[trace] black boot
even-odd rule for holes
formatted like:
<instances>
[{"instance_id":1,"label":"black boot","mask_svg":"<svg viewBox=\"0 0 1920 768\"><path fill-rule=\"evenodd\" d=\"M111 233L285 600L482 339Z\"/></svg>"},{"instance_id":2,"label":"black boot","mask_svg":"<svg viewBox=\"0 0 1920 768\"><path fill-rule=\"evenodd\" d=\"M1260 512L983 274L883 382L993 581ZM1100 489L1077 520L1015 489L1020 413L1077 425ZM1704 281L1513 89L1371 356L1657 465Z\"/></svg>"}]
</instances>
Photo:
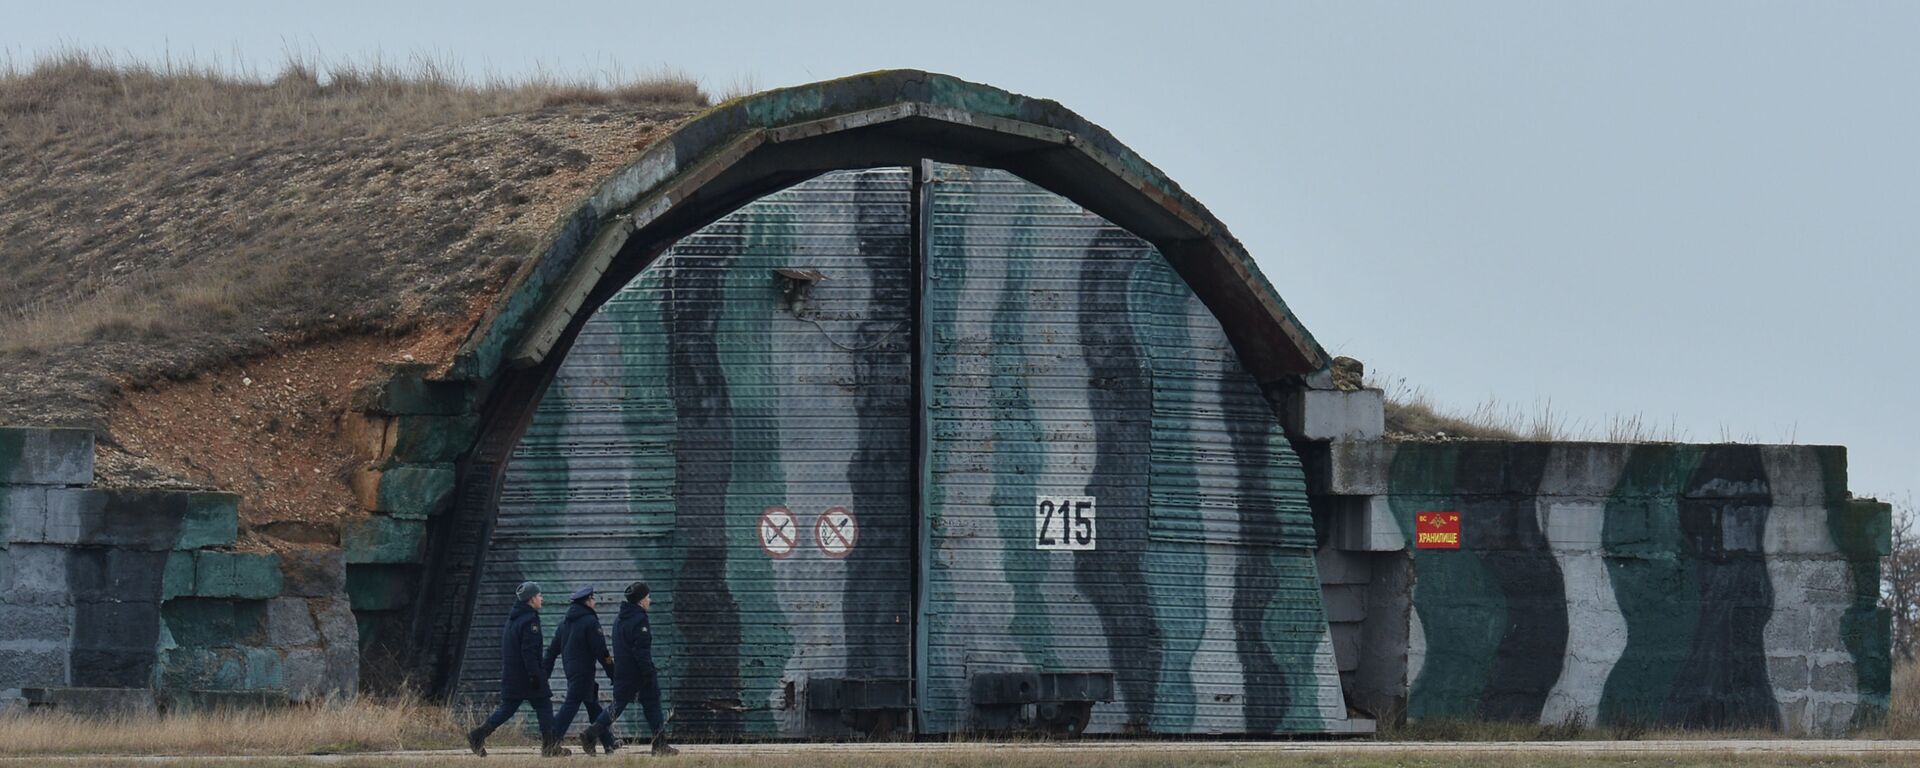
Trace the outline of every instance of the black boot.
<instances>
[{"instance_id":1,"label":"black boot","mask_svg":"<svg viewBox=\"0 0 1920 768\"><path fill-rule=\"evenodd\" d=\"M474 729L467 734L467 742L471 752L477 756L486 757L488 753L485 747L485 741L489 734L488 730L483 726Z\"/></svg>"},{"instance_id":2,"label":"black boot","mask_svg":"<svg viewBox=\"0 0 1920 768\"><path fill-rule=\"evenodd\" d=\"M679 754L679 750L667 743L663 732L662 734L656 734L652 741L651 754L655 756L668 757Z\"/></svg>"},{"instance_id":3,"label":"black boot","mask_svg":"<svg viewBox=\"0 0 1920 768\"><path fill-rule=\"evenodd\" d=\"M598 732L599 726L595 724L589 726L581 732L579 737L583 753L589 755L595 755L598 747Z\"/></svg>"},{"instance_id":4,"label":"black boot","mask_svg":"<svg viewBox=\"0 0 1920 768\"><path fill-rule=\"evenodd\" d=\"M550 738L543 739L543 743L541 753L542 757L567 757L571 755L571 751L567 748L559 744L564 735L557 735Z\"/></svg>"}]
</instances>

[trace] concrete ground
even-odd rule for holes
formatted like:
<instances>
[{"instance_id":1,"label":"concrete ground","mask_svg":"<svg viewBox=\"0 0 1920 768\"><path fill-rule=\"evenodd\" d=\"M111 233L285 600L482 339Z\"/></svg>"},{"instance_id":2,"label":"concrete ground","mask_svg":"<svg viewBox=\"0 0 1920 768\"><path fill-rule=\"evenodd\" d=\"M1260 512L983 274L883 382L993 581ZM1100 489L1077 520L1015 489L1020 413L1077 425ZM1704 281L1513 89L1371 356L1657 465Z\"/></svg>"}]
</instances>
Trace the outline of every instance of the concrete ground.
<instances>
[{"instance_id":1,"label":"concrete ground","mask_svg":"<svg viewBox=\"0 0 1920 768\"><path fill-rule=\"evenodd\" d=\"M1816 740L1675 740L1669 741L1477 742L1114 742L1010 743L734 744L686 746L679 762L700 765L894 765L898 764L963 765L1198 765L1470 765L1486 763L1525 765L1621 764L1626 765L1703 765L1725 763L1768 765L1831 764L1920 765L1920 741ZM492 749L492 757L484 761L457 750L356 753L341 755L257 756L46 756L0 758L0 765L173 765L184 766L247 765L431 765L554 764L537 760L533 748ZM607 762L639 762L646 759L635 750L624 760ZM572 760L606 760L576 754Z\"/></svg>"}]
</instances>

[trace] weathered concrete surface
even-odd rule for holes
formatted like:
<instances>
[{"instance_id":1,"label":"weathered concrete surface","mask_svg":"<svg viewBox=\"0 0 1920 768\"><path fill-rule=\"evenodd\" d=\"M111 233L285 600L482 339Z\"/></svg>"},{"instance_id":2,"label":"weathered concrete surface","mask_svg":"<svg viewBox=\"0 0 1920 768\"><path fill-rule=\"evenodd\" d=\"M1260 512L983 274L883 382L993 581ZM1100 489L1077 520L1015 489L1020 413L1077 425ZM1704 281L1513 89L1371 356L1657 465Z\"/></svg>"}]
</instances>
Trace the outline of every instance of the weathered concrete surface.
<instances>
[{"instance_id":1,"label":"weathered concrete surface","mask_svg":"<svg viewBox=\"0 0 1920 768\"><path fill-rule=\"evenodd\" d=\"M376 467L389 467L406 464L444 464L455 461L472 447L478 426L478 415L469 413L457 415L434 415L412 414L398 415L360 414L348 419L345 424L346 439Z\"/></svg>"},{"instance_id":2,"label":"weathered concrete surface","mask_svg":"<svg viewBox=\"0 0 1920 768\"><path fill-rule=\"evenodd\" d=\"M347 564L386 564L419 563L426 527L419 521L382 516L373 516L347 525L342 540Z\"/></svg>"},{"instance_id":3,"label":"weathered concrete surface","mask_svg":"<svg viewBox=\"0 0 1920 768\"><path fill-rule=\"evenodd\" d=\"M467 413L473 406L473 391L465 382L433 380L427 377L432 373L432 366L416 363L395 365L355 392L349 406L355 411L388 415L437 415L452 416Z\"/></svg>"},{"instance_id":4,"label":"weathered concrete surface","mask_svg":"<svg viewBox=\"0 0 1920 768\"><path fill-rule=\"evenodd\" d=\"M85 717L104 718L149 716L157 713L157 702L151 690L128 688L29 688L19 691L19 696L30 711L49 711Z\"/></svg>"},{"instance_id":5,"label":"weathered concrete surface","mask_svg":"<svg viewBox=\"0 0 1920 768\"><path fill-rule=\"evenodd\" d=\"M347 568L345 579L347 592L356 611L386 611L404 607L410 603L417 583L415 566L401 564L397 565L357 565Z\"/></svg>"},{"instance_id":6,"label":"weathered concrete surface","mask_svg":"<svg viewBox=\"0 0 1920 768\"><path fill-rule=\"evenodd\" d=\"M0 427L0 485L88 485L94 481L94 436L90 430Z\"/></svg>"},{"instance_id":7,"label":"weathered concrete surface","mask_svg":"<svg viewBox=\"0 0 1920 768\"><path fill-rule=\"evenodd\" d=\"M1338 550L1352 552L1392 552L1407 549L1406 539L1393 515L1388 499L1384 496L1339 496L1316 499L1316 504L1326 504L1332 512L1324 522L1329 526L1328 536L1330 545Z\"/></svg>"},{"instance_id":8,"label":"weathered concrete surface","mask_svg":"<svg viewBox=\"0 0 1920 768\"><path fill-rule=\"evenodd\" d=\"M229 546L237 539L237 497L230 494L132 489L49 488L31 486L0 487L0 515L6 519L5 542L30 543L107 547L151 551Z\"/></svg>"},{"instance_id":9,"label":"weathered concrete surface","mask_svg":"<svg viewBox=\"0 0 1920 768\"><path fill-rule=\"evenodd\" d=\"M1634 721L1676 727L1777 729L1796 734L1827 735L1850 732L1884 717L1891 685L1886 616L1877 606L1880 557L1887 547L1889 511L1884 505L1847 498L1843 449L1814 446L1375 442L1334 444L1320 456L1318 487L1331 493L1371 495L1365 506L1347 499L1329 509L1356 511L1384 499L1401 530L1411 532L1422 512L1458 514L1459 549L1419 548L1407 533L1412 569L1404 681L1408 716L1608 724ZM1368 544L1369 536L1339 534L1334 544Z\"/></svg>"},{"instance_id":10,"label":"weathered concrete surface","mask_svg":"<svg viewBox=\"0 0 1920 768\"><path fill-rule=\"evenodd\" d=\"M1380 439L1385 433L1384 410L1384 392L1376 389L1349 391L1318 389L1304 389L1290 395L1281 411L1282 423L1293 440L1340 440L1355 441Z\"/></svg>"},{"instance_id":11,"label":"weathered concrete surface","mask_svg":"<svg viewBox=\"0 0 1920 768\"><path fill-rule=\"evenodd\" d=\"M217 597L261 600L277 596L283 587L278 555L209 551L196 553L195 587L194 594L203 597Z\"/></svg>"},{"instance_id":12,"label":"weathered concrete surface","mask_svg":"<svg viewBox=\"0 0 1920 768\"><path fill-rule=\"evenodd\" d=\"M314 549L284 552L279 555L282 574L282 595L294 597L338 597L346 594L346 573L344 552L334 549Z\"/></svg>"},{"instance_id":13,"label":"weathered concrete surface","mask_svg":"<svg viewBox=\"0 0 1920 768\"><path fill-rule=\"evenodd\" d=\"M455 472L452 464L402 465L384 470L369 468L356 474L353 481L354 490L364 509L375 512L383 512L395 518L421 520L443 511L450 502L455 483Z\"/></svg>"},{"instance_id":14,"label":"weathered concrete surface","mask_svg":"<svg viewBox=\"0 0 1920 768\"><path fill-rule=\"evenodd\" d=\"M238 510L239 496L234 494L214 493L196 493L188 496L186 514L182 522L175 548L183 550L231 546L238 540Z\"/></svg>"},{"instance_id":15,"label":"weathered concrete surface","mask_svg":"<svg viewBox=\"0 0 1920 768\"><path fill-rule=\"evenodd\" d=\"M238 535L238 496L223 493L11 484L0 482L0 690L29 692L0 697L24 706L55 706L72 711L133 707L150 712L157 701L170 705L231 701L306 700L352 694L358 685L357 631L346 607L343 554L339 550L295 553L284 567L278 555L230 551ZM69 454L93 443L58 431L1 430L25 455L0 455L0 477L41 481L88 479L74 467L92 465ZM282 598L287 573L293 574L294 593Z\"/></svg>"}]
</instances>

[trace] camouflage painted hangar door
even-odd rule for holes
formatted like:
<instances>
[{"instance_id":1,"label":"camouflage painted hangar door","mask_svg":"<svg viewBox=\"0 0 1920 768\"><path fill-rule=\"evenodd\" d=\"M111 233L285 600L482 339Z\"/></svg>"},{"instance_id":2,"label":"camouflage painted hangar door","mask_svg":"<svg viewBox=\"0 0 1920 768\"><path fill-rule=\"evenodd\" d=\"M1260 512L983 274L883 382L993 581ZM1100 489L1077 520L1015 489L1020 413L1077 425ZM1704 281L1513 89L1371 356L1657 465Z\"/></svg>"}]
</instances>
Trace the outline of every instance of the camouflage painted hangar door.
<instances>
[{"instance_id":1,"label":"camouflage painted hangar door","mask_svg":"<svg viewBox=\"0 0 1920 768\"><path fill-rule=\"evenodd\" d=\"M566 359L509 464L462 665L461 691L480 700L497 690L499 626L520 580L538 580L553 598L542 618L549 636L564 613L564 593L587 584L607 593L601 619L610 629L621 586L646 579L657 595L652 615L666 701L677 733L724 737L835 736L849 726L840 713L807 706L858 697L873 718L906 711L910 673L912 456L910 174L906 168L837 172L758 200L679 242L592 317Z\"/></svg>"},{"instance_id":2,"label":"camouflage painted hangar door","mask_svg":"<svg viewBox=\"0 0 1920 768\"><path fill-rule=\"evenodd\" d=\"M1219 324L1150 244L1065 200L1003 171L937 165L931 182L925 337L927 451L920 668L922 733L946 733L984 726L1120 732L1261 734L1342 730L1346 716L1312 554L1314 540L1301 467L1257 385L1239 365ZM1111 698L1088 709L1068 698ZM1110 694L1097 680L1110 673Z\"/></svg>"}]
</instances>

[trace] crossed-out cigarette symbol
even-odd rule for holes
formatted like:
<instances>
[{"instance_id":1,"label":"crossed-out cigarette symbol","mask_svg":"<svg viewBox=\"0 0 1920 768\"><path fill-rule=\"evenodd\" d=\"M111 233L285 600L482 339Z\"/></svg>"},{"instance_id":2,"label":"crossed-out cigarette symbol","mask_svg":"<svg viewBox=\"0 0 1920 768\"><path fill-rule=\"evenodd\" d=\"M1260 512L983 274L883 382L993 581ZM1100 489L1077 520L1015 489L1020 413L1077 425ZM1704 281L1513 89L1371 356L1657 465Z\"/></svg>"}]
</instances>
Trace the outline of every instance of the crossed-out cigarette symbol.
<instances>
[{"instance_id":1,"label":"crossed-out cigarette symbol","mask_svg":"<svg viewBox=\"0 0 1920 768\"><path fill-rule=\"evenodd\" d=\"M836 558L844 558L850 553L857 538L857 524L854 518L844 507L833 507L825 511L817 521L815 533L817 543L826 555Z\"/></svg>"},{"instance_id":2,"label":"crossed-out cigarette symbol","mask_svg":"<svg viewBox=\"0 0 1920 768\"><path fill-rule=\"evenodd\" d=\"M832 558L845 558L850 554L858 539L858 524L854 516L845 507L831 507L819 516L814 527L814 540L824 554ZM790 557L798 545L799 525L792 512L784 506L767 507L757 524L761 548L771 557L778 559Z\"/></svg>"},{"instance_id":3,"label":"crossed-out cigarette symbol","mask_svg":"<svg viewBox=\"0 0 1920 768\"><path fill-rule=\"evenodd\" d=\"M768 508L759 521L759 532L762 549L776 559L783 559L791 555L797 543L798 535L798 526L791 513L787 508L778 506Z\"/></svg>"}]
</instances>

